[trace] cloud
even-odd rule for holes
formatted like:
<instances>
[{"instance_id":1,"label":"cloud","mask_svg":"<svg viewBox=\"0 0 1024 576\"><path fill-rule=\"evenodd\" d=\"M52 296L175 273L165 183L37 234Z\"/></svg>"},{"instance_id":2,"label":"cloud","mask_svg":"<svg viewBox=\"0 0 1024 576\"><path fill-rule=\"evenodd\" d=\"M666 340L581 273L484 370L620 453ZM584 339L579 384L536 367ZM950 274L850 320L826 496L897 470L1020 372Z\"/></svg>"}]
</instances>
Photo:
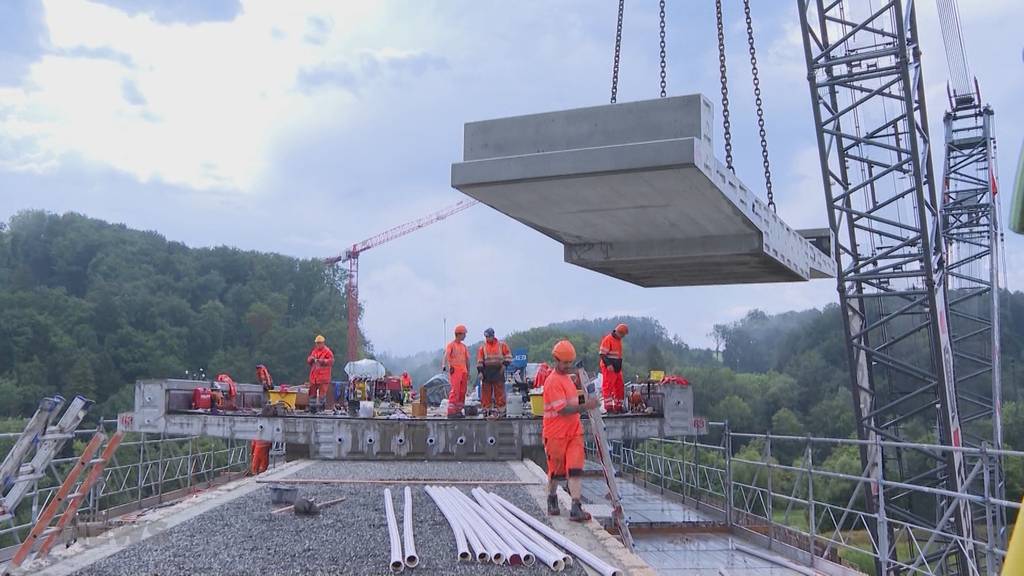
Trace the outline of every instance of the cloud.
<instances>
[{"instance_id":1,"label":"cloud","mask_svg":"<svg viewBox=\"0 0 1024 576\"><path fill-rule=\"evenodd\" d=\"M97 3L106 5L122 11L132 16L142 14L148 15L156 22L167 24L181 23L190 24L195 24L203 22L228 22L233 20L242 12L242 3L238 0L91 0Z\"/></svg>"},{"instance_id":2,"label":"cloud","mask_svg":"<svg viewBox=\"0 0 1024 576\"><path fill-rule=\"evenodd\" d=\"M24 79L32 62L36 60L46 46L47 37L42 6L34 2L0 2L0 56L0 86L16 86Z\"/></svg>"}]
</instances>

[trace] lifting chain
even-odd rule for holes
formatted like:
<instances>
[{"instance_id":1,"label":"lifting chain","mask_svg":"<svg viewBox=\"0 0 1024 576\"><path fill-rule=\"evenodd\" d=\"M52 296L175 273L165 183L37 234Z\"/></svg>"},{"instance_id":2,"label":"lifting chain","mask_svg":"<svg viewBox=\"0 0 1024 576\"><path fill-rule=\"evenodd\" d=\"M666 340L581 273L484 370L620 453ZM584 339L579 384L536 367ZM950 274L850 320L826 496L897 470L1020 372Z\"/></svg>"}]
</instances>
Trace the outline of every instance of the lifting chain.
<instances>
[{"instance_id":1,"label":"lifting chain","mask_svg":"<svg viewBox=\"0 0 1024 576\"><path fill-rule=\"evenodd\" d=\"M620 58L624 5L624 0L619 0L618 5L618 12L614 52L610 103L615 104L617 100L618 83L620 64Z\"/></svg>"},{"instance_id":2,"label":"lifting chain","mask_svg":"<svg viewBox=\"0 0 1024 576\"><path fill-rule=\"evenodd\" d=\"M666 78L667 74L666 69L666 0L660 0L659 6L660 10L659 14L660 20L660 97L665 98L667 93L666 89L667 85Z\"/></svg>"},{"instance_id":3,"label":"lifting chain","mask_svg":"<svg viewBox=\"0 0 1024 576\"><path fill-rule=\"evenodd\" d=\"M716 0L716 16L721 90L722 102L723 128L725 147L725 162L728 169L734 174L731 137L731 126L729 104L725 43L722 7L722 0Z\"/></svg>"},{"instance_id":4,"label":"lifting chain","mask_svg":"<svg viewBox=\"0 0 1024 576\"><path fill-rule=\"evenodd\" d=\"M757 118L766 188L768 204L772 211L776 212L776 206L774 200L765 124L756 53L750 8L750 0L743 0L751 66ZM721 35L721 20L719 20L719 29Z\"/></svg>"}]
</instances>

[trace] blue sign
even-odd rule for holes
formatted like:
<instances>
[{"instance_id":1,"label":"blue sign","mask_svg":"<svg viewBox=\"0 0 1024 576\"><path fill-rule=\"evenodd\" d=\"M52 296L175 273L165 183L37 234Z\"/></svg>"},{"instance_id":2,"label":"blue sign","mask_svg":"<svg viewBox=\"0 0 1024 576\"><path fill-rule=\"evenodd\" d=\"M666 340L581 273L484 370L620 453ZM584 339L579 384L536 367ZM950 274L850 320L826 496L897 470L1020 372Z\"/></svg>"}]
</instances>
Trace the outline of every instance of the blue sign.
<instances>
[{"instance_id":1,"label":"blue sign","mask_svg":"<svg viewBox=\"0 0 1024 576\"><path fill-rule=\"evenodd\" d=\"M524 348L512 350L513 360L509 370L524 370L527 365L527 349Z\"/></svg>"}]
</instances>

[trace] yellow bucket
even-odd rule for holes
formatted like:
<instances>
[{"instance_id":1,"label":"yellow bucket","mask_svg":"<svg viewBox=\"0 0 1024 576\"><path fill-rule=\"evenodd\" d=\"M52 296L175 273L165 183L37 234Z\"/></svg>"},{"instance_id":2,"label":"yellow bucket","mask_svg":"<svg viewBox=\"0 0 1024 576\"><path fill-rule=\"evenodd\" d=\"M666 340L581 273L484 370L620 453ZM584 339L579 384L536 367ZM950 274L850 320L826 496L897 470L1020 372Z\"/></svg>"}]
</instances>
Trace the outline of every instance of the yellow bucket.
<instances>
[{"instance_id":1,"label":"yellow bucket","mask_svg":"<svg viewBox=\"0 0 1024 576\"><path fill-rule=\"evenodd\" d=\"M651 370L649 377L650 381L659 382L665 379L665 372L662 370Z\"/></svg>"},{"instance_id":2,"label":"yellow bucket","mask_svg":"<svg viewBox=\"0 0 1024 576\"><path fill-rule=\"evenodd\" d=\"M543 392L530 392L530 401L531 413L535 416L543 416L544 412L544 408Z\"/></svg>"},{"instance_id":3,"label":"yellow bucket","mask_svg":"<svg viewBox=\"0 0 1024 576\"><path fill-rule=\"evenodd\" d=\"M283 403L293 410L295 410L297 393L292 391L286 392L272 390L267 391L269 404L274 405L274 404Z\"/></svg>"}]
</instances>

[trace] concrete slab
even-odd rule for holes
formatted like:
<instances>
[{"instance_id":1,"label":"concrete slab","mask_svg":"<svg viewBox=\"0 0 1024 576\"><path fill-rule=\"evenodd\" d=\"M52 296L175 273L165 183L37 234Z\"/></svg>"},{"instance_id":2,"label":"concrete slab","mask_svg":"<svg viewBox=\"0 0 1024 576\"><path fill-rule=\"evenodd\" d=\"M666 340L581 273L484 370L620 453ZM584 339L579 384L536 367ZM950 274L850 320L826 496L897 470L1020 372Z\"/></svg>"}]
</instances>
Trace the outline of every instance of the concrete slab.
<instances>
[{"instance_id":1,"label":"concrete slab","mask_svg":"<svg viewBox=\"0 0 1024 576\"><path fill-rule=\"evenodd\" d=\"M452 165L452 186L565 245L565 261L643 286L672 286L797 281L834 276L834 260L782 221L714 157L712 144L714 110L711 102L700 94L621 104L610 105L470 123L465 126L464 161Z\"/></svg>"}]
</instances>

